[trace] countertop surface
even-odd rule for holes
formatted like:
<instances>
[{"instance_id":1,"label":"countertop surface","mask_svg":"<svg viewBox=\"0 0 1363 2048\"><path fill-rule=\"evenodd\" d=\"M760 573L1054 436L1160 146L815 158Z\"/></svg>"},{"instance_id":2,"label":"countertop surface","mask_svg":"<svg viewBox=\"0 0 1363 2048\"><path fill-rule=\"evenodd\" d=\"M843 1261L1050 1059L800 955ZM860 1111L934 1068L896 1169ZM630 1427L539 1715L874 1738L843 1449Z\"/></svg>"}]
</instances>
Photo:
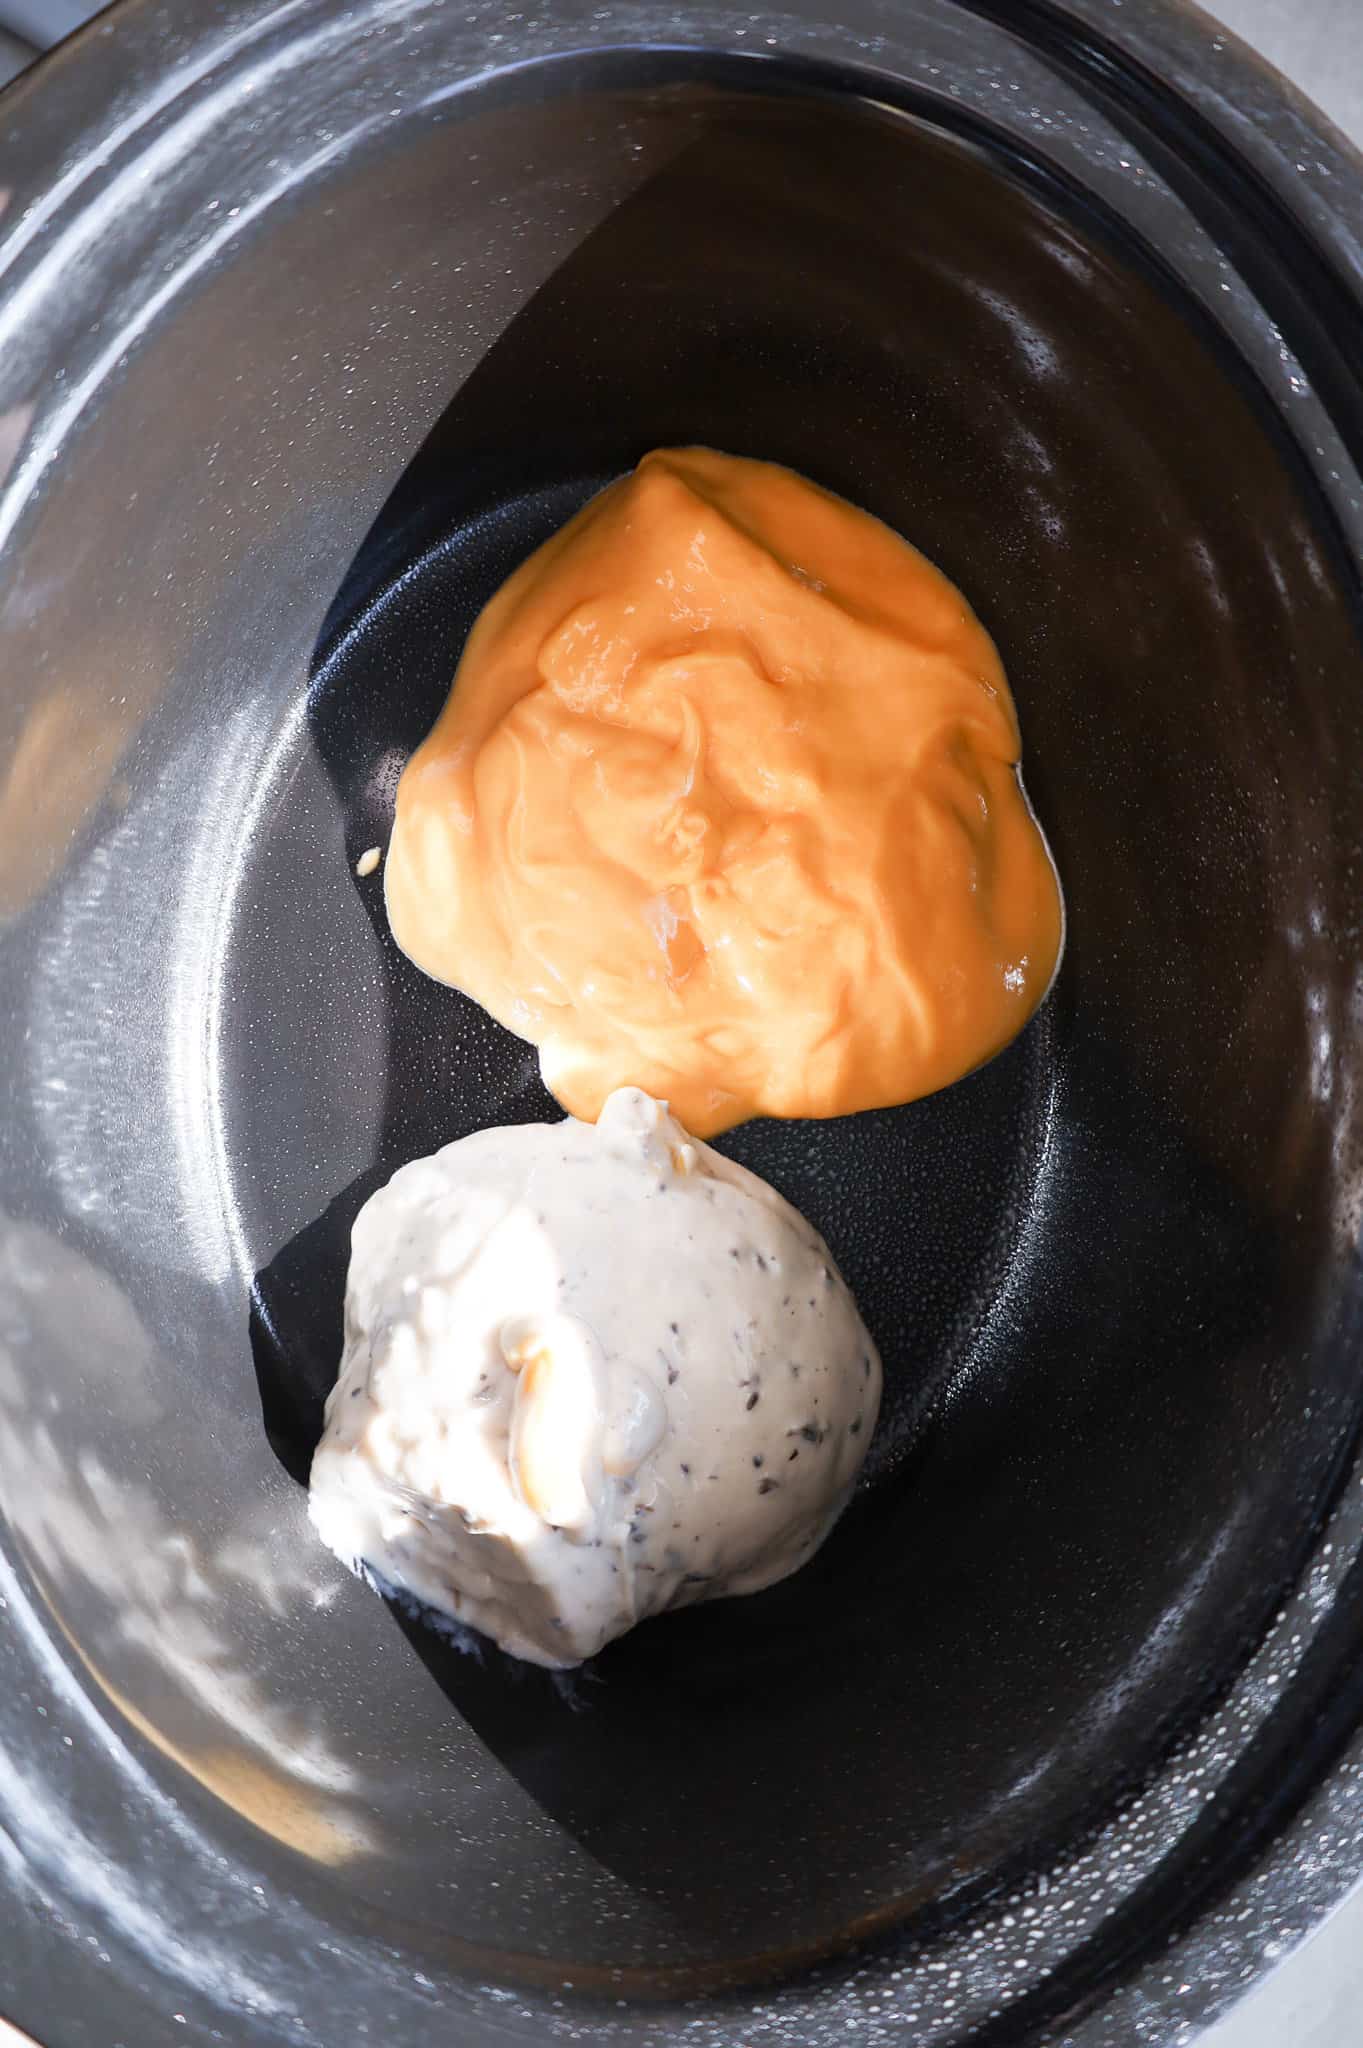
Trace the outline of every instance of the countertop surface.
<instances>
[{"instance_id":1,"label":"countertop surface","mask_svg":"<svg viewBox=\"0 0 1363 2048\"><path fill-rule=\"evenodd\" d=\"M1363 149L1363 0L1201 0L1201 10L1224 24L1278 68L1358 146ZM1363 2043L1363 2022L1361 2018L1354 2039ZM1297 2048L1297 2044L1284 2039L1280 2048Z\"/></svg>"},{"instance_id":2,"label":"countertop surface","mask_svg":"<svg viewBox=\"0 0 1363 2048\"><path fill-rule=\"evenodd\" d=\"M1201 2048L1363 2048L1363 1885L1362 1881L1333 1916L1201 2039ZM1203 10L1245 40L1285 74L1363 149L1363 0L1207 0ZM62 32L86 11L81 0L0 0L0 84L26 66L34 51L16 30L29 37ZM26 2048L22 2038L0 2018L0 2048Z\"/></svg>"}]
</instances>

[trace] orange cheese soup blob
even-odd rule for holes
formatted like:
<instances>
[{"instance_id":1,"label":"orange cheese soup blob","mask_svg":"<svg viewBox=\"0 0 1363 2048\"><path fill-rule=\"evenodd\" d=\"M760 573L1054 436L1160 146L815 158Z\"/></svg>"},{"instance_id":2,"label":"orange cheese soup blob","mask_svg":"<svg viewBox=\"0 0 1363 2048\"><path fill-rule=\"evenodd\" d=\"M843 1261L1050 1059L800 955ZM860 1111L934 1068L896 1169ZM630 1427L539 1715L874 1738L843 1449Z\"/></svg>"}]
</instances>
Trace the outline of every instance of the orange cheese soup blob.
<instances>
[{"instance_id":1,"label":"orange cheese soup blob","mask_svg":"<svg viewBox=\"0 0 1363 2048\"><path fill-rule=\"evenodd\" d=\"M402 775L385 875L388 913L397 943L426 972L469 993L511 1030L538 1045L545 1083L572 1114L591 1121L614 1089L631 1084L666 1102L701 1137L755 1115L825 1117L914 1099L958 1079L1011 1041L1048 990L1062 940L1062 902L1048 850L1018 781L1019 729L998 653L957 588L888 527L780 466L692 448L656 451L598 496L512 575L475 622L444 711Z\"/></svg>"}]
</instances>

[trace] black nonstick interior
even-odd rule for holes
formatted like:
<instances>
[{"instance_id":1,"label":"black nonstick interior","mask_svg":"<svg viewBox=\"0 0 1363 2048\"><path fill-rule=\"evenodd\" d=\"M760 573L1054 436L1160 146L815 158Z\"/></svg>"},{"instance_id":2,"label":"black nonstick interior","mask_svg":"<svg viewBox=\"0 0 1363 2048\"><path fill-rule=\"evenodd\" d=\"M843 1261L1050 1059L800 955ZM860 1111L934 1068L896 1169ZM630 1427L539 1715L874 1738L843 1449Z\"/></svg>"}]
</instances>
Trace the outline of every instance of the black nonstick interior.
<instances>
[{"instance_id":1,"label":"black nonstick interior","mask_svg":"<svg viewBox=\"0 0 1363 2048\"><path fill-rule=\"evenodd\" d=\"M601 1918L591 1889L558 1898L556 1952L648 1972L665 1909L669 1980L810 1953L993 1881L1111 1798L1229 1668L1275 1598L1326 1496L1360 1398L1355 1363L1329 1346L1332 1105L1310 1094L1330 976L1290 933L1333 918L1299 824L1326 768L1311 746L1311 688L1358 654L1290 453L1227 359L1102 225L895 115L741 98L715 84L657 96L680 146L533 294L435 425L361 548L321 640L291 768L252 836L226 942L225 1141L248 1242L265 1248L302 1223L256 1274L257 1366L275 1450L303 1478L337 1357L349 1225L361 1199L400 1162L487 1123L557 1115L528 1048L395 953L378 884L319 863L304 788L335 789L350 859L388 834L395 771L443 702L467 626L504 576L594 489L653 445L699 441L788 463L885 517L963 584L1003 648L1023 717L1028 779L1065 879L1071 940L1059 987L1025 1037L984 1072L920 1105L827 1123L751 1123L724 1140L825 1231L885 1354L888 1398L861 1500L822 1559L778 1591L647 1626L571 1688L403 1627L458 1719L573 1838L628 1885L633 1908ZM379 1087L383 1110L364 1171L317 1216L312 1147L277 1134L315 1129ZM518 1869L510 1901L482 1909L506 1940L545 1939L524 1912L536 1873ZM448 1853L446 1820L406 1815L408 1856L435 1877ZM330 903L358 891L374 942L337 951ZM538 1840L506 1836L498 1855L542 1867Z\"/></svg>"},{"instance_id":2,"label":"black nonstick interior","mask_svg":"<svg viewBox=\"0 0 1363 2048\"><path fill-rule=\"evenodd\" d=\"M1230 1683L1311 1549L1363 1420L1358 915L1363 856L1363 642L1357 570L1286 420L1233 337L1123 214L975 115L834 70L652 50L527 67L319 157L130 347L21 536L22 600L0 626L18 716L74 702L90 746L1 869L0 1368L0 1495L32 1611L133 1762L72 1779L92 1841L122 1827L119 1782L161 1803L124 1836L139 1903L120 1922L92 1878L98 1937L143 2001L128 2040L177 2038L156 1986L188 1977L248 2041L385 2041L566 2039L565 1997L649 2048L705 2020L704 2047L762 2044L757 1987L787 1985L799 2048L859 2037L839 2004L853 1969L930 1968L945 1931L1074 1847ZM468 625L508 571L606 481L655 446L693 441L786 463L890 522L960 584L999 644L1021 712L1027 785L1063 877L1069 940L1057 986L1024 1036L981 1072L925 1103L825 1124L753 1122L722 1139L824 1231L884 1353L886 1404L858 1498L818 1559L768 1594L651 1621L568 1681L439 1634L346 1577L309 1535L302 1486L336 1364L349 1229L361 1201L401 1163L482 1125L556 1115L530 1049L399 956L359 854L387 838L397 774L444 699ZM86 1994L74 2048L108 2048ZM156 1948L182 1909L200 1933Z\"/></svg>"}]
</instances>

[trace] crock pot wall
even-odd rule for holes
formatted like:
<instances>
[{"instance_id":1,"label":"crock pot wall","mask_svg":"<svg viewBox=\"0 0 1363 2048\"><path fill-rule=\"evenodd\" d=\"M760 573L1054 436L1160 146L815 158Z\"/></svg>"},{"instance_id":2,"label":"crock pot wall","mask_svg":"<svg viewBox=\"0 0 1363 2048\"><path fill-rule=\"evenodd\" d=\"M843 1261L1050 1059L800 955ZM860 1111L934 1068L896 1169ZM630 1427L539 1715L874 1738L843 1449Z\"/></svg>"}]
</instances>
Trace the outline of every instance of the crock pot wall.
<instances>
[{"instance_id":1,"label":"crock pot wall","mask_svg":"<svg viewBox=\"0 0 1363 2048\"><path fill-rule=\"evenodd\" d=\"M8 1256L44 1378L17 1376L6 1429L5 1503L54 1612L115 1697L215 1795L284 1841L416 1957L448 1957L450 1939L581 1962L740 1968L760 1950L817 1947L1029 1856L1125 1774L1230 1664L1302 1547L1351 1425L1355 1371L1334 1340L1354 1235L1346 889L1358 658L1328 534L1286 452L1162 301L1092 230L897 117L620 84L572 105L429 122L266 222L132 357L25 531L4 663L61 742L64 717L105 717L112 784L97 839L21 904L7 947L27 976ZM346 859L379 836L395 758L439 702L466 621L512 559L588 485L657 441L688 437L785 459L884 515L961 580L1001 643L1023 711L1031 785L1067 883L1072 945L1052 1009L1014 1053L937 1102L826 1131L753 1129L732 1140L827 1228L885 1349L895 1386L876 1488L817 1571L765 1600L657 1626L610 1658L576 1718L542 1680L467 1668L413 1636L467 1724L428 1681L388 1619L304 1549L299 1507L265 1452L244 1339L249 1275L261 1273L259 1350L284 1449L306 1437L307 1393L328 1367L348 1188L489 1114L540 1113L523 1053L395 960ZM335 638L396 564L425 549L423 571ZM913 1440L928 1374L956 1380L946 1412ZM334 1201L315 1284L296 1247ZM61 774L37 781L64 853ZM401 469L408 480L357 551L378 500Z\"/></svg>"}]
</instances>

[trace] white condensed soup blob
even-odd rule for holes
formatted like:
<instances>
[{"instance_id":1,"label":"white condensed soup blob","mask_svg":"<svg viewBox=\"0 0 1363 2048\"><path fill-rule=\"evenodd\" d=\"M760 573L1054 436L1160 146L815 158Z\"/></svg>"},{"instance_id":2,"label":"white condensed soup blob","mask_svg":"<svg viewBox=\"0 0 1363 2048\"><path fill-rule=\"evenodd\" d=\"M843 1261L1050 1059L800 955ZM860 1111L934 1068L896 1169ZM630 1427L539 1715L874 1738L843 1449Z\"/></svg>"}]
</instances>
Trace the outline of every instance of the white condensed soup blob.
<instances>
[{"instance_id":1,"label":"white condensed soup blob","mask_svg":"<svg viewBox=\"0 0 1363 2048\"><path fill-rule=\"evenodd\" d=\"M845 1503L875 1426L882 1378L878 1354L820 1236L769 1185L696 1140L639 1089L613 1093L595 1126L575 1120L481 1131L403 1169L363 1207L354 1227L341 1366L311 1473L310 1516L338 1557L543 1666L573 1666L648 1615L691 1602L759 1590L797 1569L823 1541Z\"/></svg>"}]
</instances>

